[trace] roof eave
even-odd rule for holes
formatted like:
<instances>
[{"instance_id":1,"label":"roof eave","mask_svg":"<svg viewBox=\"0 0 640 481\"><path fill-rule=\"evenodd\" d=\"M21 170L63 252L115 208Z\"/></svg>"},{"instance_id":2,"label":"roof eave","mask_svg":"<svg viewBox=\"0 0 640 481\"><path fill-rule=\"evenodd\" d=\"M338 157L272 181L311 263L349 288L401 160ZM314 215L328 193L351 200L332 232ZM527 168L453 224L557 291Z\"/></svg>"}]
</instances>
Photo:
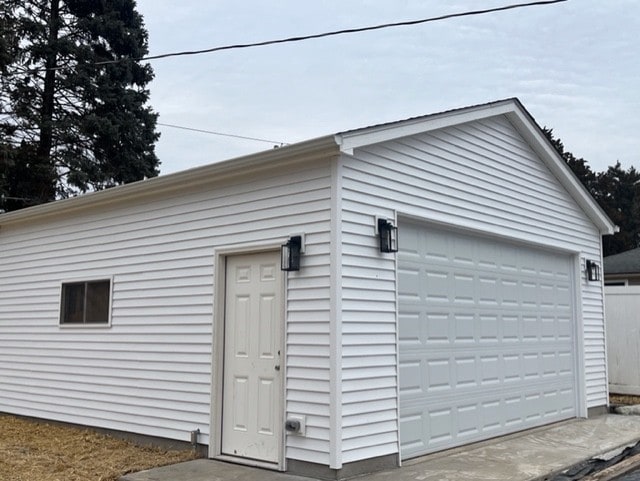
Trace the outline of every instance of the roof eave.
<instances>
[{"instance_id":1,"label":"roof eave","mask_svg":"<svg viewBox=\"0 0 640 481\"><path fill-rule=\"evenodd\" d=\"M587 190L578 178L568 166L557 151L544 134L542 130L535 120L519 101L515 99L513 112L506 113L507 117L534 150L542 159L553 174L597 227L602 235L612 235L619 231L619 227L615 225Z\"/></svg>"},{"instance_id":2,"label":"roof eave","mask_svg":"<svg viewBox=\"0 0 640 481\"><path fill-rule=\"evenodd\" d=\"M48 216L77 211L149 195L155 195L187 186L194 186L251 173L255 174L257 170L316 159L320 157L340 154L333 134L306 141L223 161L149 179L139 181L99 191L2 214L0 216L0 226L29 221Z\"/></svg>"},{"instance_id":3,"label":"roof eave","mask_svg":"<svg viewBox=\"0 0 640 481\"><path fill-rule=\"evenodd\" d=\"M506 99L493 102L414 118L400 121L382 124L344 132L336 134L336 141L340 146L342 151L349 154L353 154L354 149L365 146L425 132L485 118L489 116L506 114L512 111L515 99Z\"/></svg>"},{"instance_id":4,"label":"roof eave","mask_svg":"<svg viewBox=\"0 0 640 481\"><path fill-rule=\"evenodd\" d=\"M554 175L603 234L612 235L619 230L591 196L548 140L535 120L517 99L513 98L471 107L344 132L216 163L76 197L0 215L0 226L9 224L119 201L179 188L185 185L191 186L233 176L239 176L249 171L254 172L259 168L267 168L284 162L303 161L307 158L342 152L352 154L356 148L428 131L498 115L505 115L546 164Z\"/></svg>"},{"instance_id":5,"label":"roof eave","mask_svg":"<svg viewBox=\"0 0 640 481\"><path fill-rule=\"evenodd\" d=\"M538 124L516 97L488 103L415 118L397 122L373 126L337 134L335 139L344 153L353 154L354 149L399 138L486 118L492 116L505 115L545 163L558 180L574 199L602 234L611 235L619 231L618 227L611 221L564 161L546 137Z\"/></svg>"}]
</instances>

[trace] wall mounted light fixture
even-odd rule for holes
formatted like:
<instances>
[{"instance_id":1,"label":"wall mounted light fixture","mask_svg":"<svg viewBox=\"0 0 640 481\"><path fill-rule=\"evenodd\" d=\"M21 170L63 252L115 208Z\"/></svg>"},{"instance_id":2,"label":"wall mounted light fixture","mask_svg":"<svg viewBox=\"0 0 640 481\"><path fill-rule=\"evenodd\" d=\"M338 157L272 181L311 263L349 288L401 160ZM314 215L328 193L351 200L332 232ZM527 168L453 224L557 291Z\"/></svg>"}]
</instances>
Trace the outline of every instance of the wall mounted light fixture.
<instances>
[{"instance_id":1,"label":"wall mounted light fixture","mask_svg":"<svg viewBox=\"0 0 640 481\"><path fill-rule=\"evenodd\" d=\"M601 277L600 276L600 267L598 263L594 261L590 260L586 260L586 265L587 277L589 281L600 281Z\"/></svg>"},{"instance_id":2,"label":"wall mounted light fixture","mask_svg":"<svg viewBox=\"0 0 640 481\"><path fill-rule=\"evenodd\" d=\"M382 218L377 218L377 228L380 246L380 252L387 253L398 252L398 228L392 224L389 220Z\"/></svg>"},{"instance_id":3,"label":"wall mounted light fixture","mask_svg":"<svg viewBox=\"0 0 640 481\"><path fill-rule=\"evenodd\" d=\"M300 268L300 258L302 247L302 236L298 235L289 238L287 242L281 246L281 270L286 271L298 271Z\"/></svg>"}]
</instances>

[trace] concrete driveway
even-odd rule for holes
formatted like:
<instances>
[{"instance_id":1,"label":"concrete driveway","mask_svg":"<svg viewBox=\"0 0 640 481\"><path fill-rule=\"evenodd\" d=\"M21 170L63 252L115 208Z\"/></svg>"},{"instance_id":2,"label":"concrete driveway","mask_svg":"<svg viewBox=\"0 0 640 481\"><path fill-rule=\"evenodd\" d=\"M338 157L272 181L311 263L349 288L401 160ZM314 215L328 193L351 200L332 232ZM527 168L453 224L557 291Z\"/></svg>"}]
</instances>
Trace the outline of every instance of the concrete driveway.
<instances>
[{"instance_id":1,"label":"concrete driveway","mask_svg":"<svg viewBox=\"0 0 640 481\"><path fill-rule=\"evenodd\" d=\"M401 468L357 477L358 481L379 481L392 479L396 481L518 481L547 479L553 475L589 459L615 453L640 440L640 416L629 416L609 414L587 419L576 419L452 450L407 461ZM120 481L309 481L312 479L211 460L202 459L124 476Z\"/></svg>"}]
</instances>

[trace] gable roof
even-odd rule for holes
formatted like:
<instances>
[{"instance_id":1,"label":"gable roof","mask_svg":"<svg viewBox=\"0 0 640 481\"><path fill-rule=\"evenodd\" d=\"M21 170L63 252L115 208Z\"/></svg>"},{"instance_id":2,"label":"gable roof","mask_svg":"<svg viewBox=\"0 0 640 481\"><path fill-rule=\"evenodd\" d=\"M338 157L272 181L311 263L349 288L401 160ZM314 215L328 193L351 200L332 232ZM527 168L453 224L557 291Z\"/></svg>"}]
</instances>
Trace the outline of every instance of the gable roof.
<instances>
[{"instance_id":1,"label":"gable roof","mask_svg":"<svg viewBox=\"0 0 640 481\"><path fill-rule=\"evenodd\" d=\"M636 248L617 254L608 256L603 259L603 266L604 274L619 274L640 273L640 248Z\"/></svg>"},{"instance_id":2,"label":"gable roof","mask_svg":"<svg viewBox=\"0 0 640 481\"><path fill-rule=\"evenodd\" d=\"M385 141L495 116L502 115L506 117L582 209L603 234L612 235L619 230L589 193L577 177L566 164L532 116L516 97L493 102L452 110L430 115L412 118L397 122L382 124L344 132L336 135L337 140L343 152L352 153L356 148Z\"/></svg>"},{"instance_id":3,"label":"gable roof","mask_svg":"<svg viewBox=\"0 0 640 481\"><path fill-rule=\"evenodd\" d=\"M253 172L260 169L291 162L333 157L342 152L350 155L357 148L411 135L430 131L494 116L505 115L512 124L591 220L603 234L614 234L618 229L594 200L548 140L539 126L517 98L512 98L483 104L351 130L249 155L121 186L12 212L0 215L0 225L35 219L40 217L133 198L145 195L178 189L187 183L191 185L207 183L214 179L219 180L228 177L241 175L249 169Z\"/></svg>"}]
</instances>

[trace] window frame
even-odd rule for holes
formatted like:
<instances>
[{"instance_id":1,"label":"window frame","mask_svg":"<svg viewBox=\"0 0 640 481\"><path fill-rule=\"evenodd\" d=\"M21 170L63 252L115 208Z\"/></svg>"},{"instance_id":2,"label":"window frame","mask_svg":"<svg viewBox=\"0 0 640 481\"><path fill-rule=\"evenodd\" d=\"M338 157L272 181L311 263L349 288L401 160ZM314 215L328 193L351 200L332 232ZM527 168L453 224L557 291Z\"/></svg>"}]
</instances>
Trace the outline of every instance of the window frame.
<instances>
[{"instance_id":1,"label":"window frame","mask_svg":"<svg viewBox=\"0 0 640 481\"><path fill-rule=\"evenodd\" d=\"M59 300L58 304L59 308L58 323L59 328L66 329L105 329L111 327L112 315L113 287L114 283L113 276L97 276L97 277L70 279L66 279L60 282ZM85 293L84 300L86 304L86 285L97 282L109 282L108 309L107 318L107 322L99 322L87 323L85 319L81 322L63 322L63 313L64 289L65 285L76 284L85 284Z\"/></svg>"}]
</instances>

